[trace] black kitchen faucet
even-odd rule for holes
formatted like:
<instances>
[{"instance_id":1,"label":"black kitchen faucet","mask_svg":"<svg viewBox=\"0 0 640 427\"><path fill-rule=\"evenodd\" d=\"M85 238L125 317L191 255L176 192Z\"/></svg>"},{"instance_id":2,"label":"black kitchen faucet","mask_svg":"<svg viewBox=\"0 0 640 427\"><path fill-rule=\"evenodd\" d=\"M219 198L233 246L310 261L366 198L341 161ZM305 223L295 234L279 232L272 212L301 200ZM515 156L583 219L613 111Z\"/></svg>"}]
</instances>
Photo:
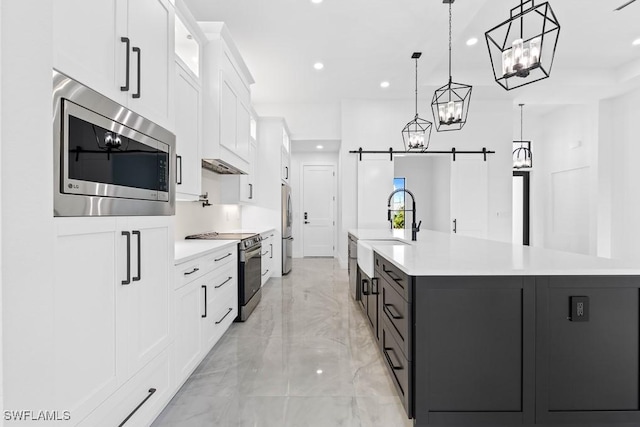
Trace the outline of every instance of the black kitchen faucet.
<instances>
[{"instance_id":1,"label":"black kitchen faucet","mask_svg":"<svg viewBox=\"0 0 640 427\"><path fill-rule=\"evenodd\" d=\"M403 188L394 190L389 196L388 201L388 221L390 221L391 227L393 229L393 222L391 216L391 201L393 196L397 193L402 192L406 193L410 195L412 199L412 223L411 227L412 235L411 241L417 241L417 233L420 231L421 221L416 225L416 209L415 198L412 192Z\"/></svg>"}]
</instances>

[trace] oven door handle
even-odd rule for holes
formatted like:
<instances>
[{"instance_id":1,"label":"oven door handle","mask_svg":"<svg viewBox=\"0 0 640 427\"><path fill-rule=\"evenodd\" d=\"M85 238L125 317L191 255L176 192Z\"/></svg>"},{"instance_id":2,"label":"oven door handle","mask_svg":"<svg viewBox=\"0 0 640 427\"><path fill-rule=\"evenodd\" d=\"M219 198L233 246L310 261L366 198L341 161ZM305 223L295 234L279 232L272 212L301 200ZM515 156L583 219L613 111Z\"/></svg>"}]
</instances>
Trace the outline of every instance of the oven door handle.
<instances>
[{"instance_id":1,"label":"oven door handle","mask_svg":"<svg viewBox=\"0 0 640 427\"><path fill-rule=\"evenodd\" d=\"M261 256L261 245L253 249L245 252L245 260L247 260L254 257Z\"/></svg>"}]
</instances>

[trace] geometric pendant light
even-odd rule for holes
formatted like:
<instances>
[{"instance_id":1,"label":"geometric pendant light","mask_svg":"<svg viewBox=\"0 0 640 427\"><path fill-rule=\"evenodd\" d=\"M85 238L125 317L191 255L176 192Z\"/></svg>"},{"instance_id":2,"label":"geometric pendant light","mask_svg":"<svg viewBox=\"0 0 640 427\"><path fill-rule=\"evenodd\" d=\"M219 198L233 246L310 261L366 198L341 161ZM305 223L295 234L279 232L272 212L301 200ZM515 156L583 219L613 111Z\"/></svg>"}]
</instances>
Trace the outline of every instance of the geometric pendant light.
<instances>
[{"instance_id":1,"label":"geometric pendant light","mask_svg":"<svg viewBox=\"0 0 640 427\"><path fill-rule=\"evenodd\" d=\"M421 56L422 52L414 52L411 59L415 59L416 74L415 87L415 118L406 124L402 131L402 135L405 148L406 151L417 151L421 152L427 150L430 140L432 127L432 123L419 117L418 114L418 60Z\"/></svg>"},{"instance_id":2,"label":"geometric pendant light","mask_svg":"<svg viewBox=\"0 0 640 427\"><path fill-rule=\"evenodd\" d=\"M451 5L456 0L443 0L443 3L449 3L449 79L448 83L435 91L431 104L435 125L438 132L444 131L459 130L463 127L467 120L467 118L472 90L472 86L452 81L451 62L452 47L451 49L452 18Z\"/></svg>"},{"instance_id":3,"label":"geometric pendant light","mask_svg":"<svg viewBox=\"0 0 640 427\"><path fill-rule=\"evenodd\" d=\"M510 10L510 18L485 33L486 40L495 80L499 84L508 91L549 77L551 72L560 29L560 25L548 2L543 3L536 6L533 0L521 1L520 5Z\"/></svg>"},{"instance_id":4,"label":"geometric pendant light","mask_svg":"<svg viewBox=\"0 0 640 427\"><path fill-rule=\"evenodd\" d=\"M518 147L514 149L512 154L513 162L513 168L517 169L532 168L532 162L531 141L527 141L523 140L523 108L524 104L519 104L521 111L521 131L520 140L513 140L513 146Z\"/></svg>"}]
</instances>

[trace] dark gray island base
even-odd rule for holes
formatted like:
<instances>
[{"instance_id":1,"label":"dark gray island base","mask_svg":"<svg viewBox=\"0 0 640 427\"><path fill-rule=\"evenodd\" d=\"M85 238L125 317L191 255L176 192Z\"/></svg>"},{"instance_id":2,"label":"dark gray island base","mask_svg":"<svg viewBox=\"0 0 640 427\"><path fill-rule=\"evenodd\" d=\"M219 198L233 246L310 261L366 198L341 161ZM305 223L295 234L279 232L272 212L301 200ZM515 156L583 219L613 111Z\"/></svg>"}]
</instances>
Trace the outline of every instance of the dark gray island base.
<instances>
[{"instance_id":1,"label":"dark gray island base","mask_svg":"<svg viewBox=\"0 0 640 427\"><path fill-rule=\"evenodd\" d=\"M640 276L524 276L409 276L375 252L375 278L368 278L359 270L359 281L369 296L368 305L377 305L377 321L371 323L391 377L415 426L619 426L640 426Z\"/></svg>"}]
</instances>

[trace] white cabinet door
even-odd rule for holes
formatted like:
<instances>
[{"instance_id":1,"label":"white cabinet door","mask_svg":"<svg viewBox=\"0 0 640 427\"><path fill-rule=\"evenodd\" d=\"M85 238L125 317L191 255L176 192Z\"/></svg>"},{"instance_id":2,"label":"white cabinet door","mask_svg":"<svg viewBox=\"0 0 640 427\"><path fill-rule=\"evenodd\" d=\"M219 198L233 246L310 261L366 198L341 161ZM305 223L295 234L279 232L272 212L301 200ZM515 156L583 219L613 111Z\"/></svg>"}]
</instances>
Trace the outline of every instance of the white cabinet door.
<instances>
[{"instance_id":1,"label":"white cabinet door","mask_svg":"<svg viewBox=\"0 0 640 427\"><path fill-rule=\"evenodd\" d=\"M182 381L189 376L201 360L203 350L201 338L202 335L203 317L208 314L205 310L204 305L206 302L204 298L205 284L202 280L197 280L175 291L176 334L174 347L176 368L175 371L177 384L181 384Z\"/></svg>"},{"instance_id":2,"label":"white cabinet door","mask_svg":"<svg viewBox=\"0 0 640 427\"><path fill-rule=\"evenodd\" d=\"M126 20L126 0L103 0L97 1L75 0L57 0L53 2L53 65L55 69L77 80L121 104L126 105L127 93L120 89L126 85L126 67L127 45L120 39L127 36Z\"/></svg>"},{"instance_id":3,"label":"white cabinet door","mask_svg":"<svg viewBox=\"0 0 640 427\"><path fill-rule=\"evenodd\" d=\"M236 150L236 146L237 112L237 97L232 87L226 79L221 74L220 91L220 144L233 152Z\"/></svg>"},{"instance_id":4,"label":"white cabinet door","mask_svg":"<svg viewBox=\"0 0 640 427\"><path fill-rule=\"evenodd\" d=\"M249 170L247 175L242 175L239 177L240 181L240 201L248 203L255 203L256 199L256 178L257 148L254 142L249 143Z\"/></svg>"},{"instance_id":5,"label":"white cabinet door","mask_svg":"<svg viewBox=\"0 0 640 427\"><path fill-rule=\"evenodd\" d=\"M282 147L281 152L281 178L283 182L289 184L290 180L290 160L289 153L284 149L286 148Z\"/></svg>"},{"instance_id":6,"label":"white cabinet door","mask_svg":"<svg viewBox=\"0 0 640 427\"><path fill-rule=\"evenodd\" d=\"M176 190L178 200L198 200L201 190L200 138L201 132L200 121L200 111L201 97L200 87L183 67L176 63L176 99L175 118L177 165L177 181Z\"/></svg>"},{"instance_id":7,"label":"white cabinet door","mask_svg":"<svg viewBox=\"0 0 640 427\"><path fill-rule=\"evenodd\" d=\"M461 155L456 157L456 161L451 161L451 176L450 180L451 202L451 226L452 233L481 238L486 238L488 233L488 164L480 157L474 157Z\"/></svg>"},{"instance_id":8,"label":"white cabinet door","mask_svg":"<svg viewBox=\"0 0 640 427\"><path fill-rule=\"evenodd\" d=\"M130 260L131 283L121 288L126 304L126 338L128 373L132 375L143 367L169 343L170 337L169 312L170 312L169 281L170 267L173 263L170 257L169 245L173 245L173 237L170 233L169 218L163 217L132 217L123 220L122 229L131 230Z\"/></svg>"},{"instance_id":9,"label":"white cabinet door","mask_svg":"<svg viewBox=\"0 0 640 427\"><path fill-rule=\"evenodd\" d=\"M168 0L128 0L128 31L132 46L140 51L131 51L131 71L132 89L128 104L130 108L148 119L169 129L173 128L171 120L174 58L174 11Z\"/></svg>"},{"instance_id":10,"label":"white cabinet door","mask_svg":"<svg viewBox=\"0 0 640 427\"><path fill-rule=\"evenodd\" d=\"M248 107L239 100L237 102L237 111L236 118L237 122L236 135L236 147L235 151L237 155L244 159L251 161L250 156L250 112Z\"/></svg>"},{"instance_id":11,"label":"white cabinet door","mask_svg":"<svg viewBox=\"0 0 640 427\"><path fill-rule=\"evenodd\" d=\"M55 378L55 407L71 411L75 420L81 420L118 388L125 378L124 365L120 357L118 337L124 324L120 315L121 302L118 288L125 278L119 274L115 265L126 261L116 249L124 238L117 230L115 218L56 218L55 223L56 229L54 285L54 294L51 303L55 306L53 322L55 337L55 346L52 352L51 371Z\"/></svg>"}]
</instances>

